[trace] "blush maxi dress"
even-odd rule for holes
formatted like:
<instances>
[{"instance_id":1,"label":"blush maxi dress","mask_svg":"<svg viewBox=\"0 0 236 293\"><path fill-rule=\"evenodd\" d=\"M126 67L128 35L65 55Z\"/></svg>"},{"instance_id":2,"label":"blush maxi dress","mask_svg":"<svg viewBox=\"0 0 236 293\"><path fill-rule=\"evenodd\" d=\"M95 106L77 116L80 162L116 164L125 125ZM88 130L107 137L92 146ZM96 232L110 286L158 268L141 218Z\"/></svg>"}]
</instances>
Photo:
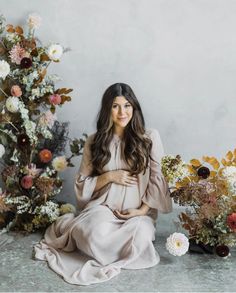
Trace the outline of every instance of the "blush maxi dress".
<instances>
[{"instance_id":1,"label":"blush maxi dress","mask_svg":"<svg viewBox=\"0 0 236 293\"><path fill-rule=\"evenodd\" d=\"M87 285L107 281L120 273L121 269L142 269L154 266L161 260L153 245L155 238L155 226L158 212L167 213L172 212L172 203L169 193L167 183L162 175L160 162L163 155L163 147L158 130L146 130L146 135L150 137L152 141L151 159L149 159L149 165L145 173L138 174L138 184L131 187L110 183L98 191L94 192L97 176L91 176L92 172L90 145L94 135L89 136L85 144L81 165L75 181L75 189L78 205L82 210L77 216L70 212L60 217L48 227L42 240L34 246L35 258L41 260L47 261L50 268L63 277L66 282L79 285ZM110 144L111 159L104 167L104 172L119 169L129 170L121 155L122 141L115 133ZM130 208L139 208L143 201L151 208L146 216L138 216L125 220L117 218L113 212L114 208L121 211Z\"/></svg>"}]
</instances>

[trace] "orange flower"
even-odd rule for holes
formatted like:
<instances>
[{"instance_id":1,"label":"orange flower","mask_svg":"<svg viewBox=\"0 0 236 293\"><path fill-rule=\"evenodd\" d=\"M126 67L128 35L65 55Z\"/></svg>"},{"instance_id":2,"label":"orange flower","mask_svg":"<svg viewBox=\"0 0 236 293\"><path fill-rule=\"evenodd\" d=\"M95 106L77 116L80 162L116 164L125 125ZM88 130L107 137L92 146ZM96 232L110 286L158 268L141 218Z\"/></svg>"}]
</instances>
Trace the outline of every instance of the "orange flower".
<instances>
[{"instance_id":1,"label":"orange flower","mask_svg":"<svg viewBox=\"0 0 236 293\"><path fill-rule=\"evenodd\" d=\"M52 158L52 154L50 150L46 149L44 149L40 151L39 154L39 155L41 162L46 163L50 162Z\"/></svg>"}]
</instances>

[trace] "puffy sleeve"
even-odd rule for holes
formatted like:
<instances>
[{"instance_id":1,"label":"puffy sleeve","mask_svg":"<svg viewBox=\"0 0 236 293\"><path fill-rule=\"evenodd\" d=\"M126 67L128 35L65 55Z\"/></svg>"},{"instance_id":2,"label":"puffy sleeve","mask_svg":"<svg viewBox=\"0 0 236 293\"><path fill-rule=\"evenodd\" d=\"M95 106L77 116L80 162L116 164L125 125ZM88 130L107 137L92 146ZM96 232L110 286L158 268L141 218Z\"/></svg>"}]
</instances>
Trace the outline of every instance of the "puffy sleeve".
<instances>
[{"instance_id":1,"label":"puffy sleeve","mask_svg":"<svg viewBox=\"0 0 236 293\"><path fill-rule=\"evenodd\" d=\"M92 198L97 181L97 176L91 176L93 170L91 160L91 155L90 146L94 135L90 135L87 139L84 146L83 154L81 163L78 174L76 176L74 187L77 200L79 208L83 208L90 200Z\"/></svg>"},{"instance_id":2,"label":"puffy sleeve","mask_svg":"<svg viewBox=\"0 0 236 293\"><path fill-rule=\"evenodd\" d=\"M161 168L161 158L163 157L164 153L162 142L159 134L157 130L150 130L149 138L150 137L152 141L152 146L150 160L150 173L148 185L142 201L147 204L150 208L154 208L163 213L168 213L172 211L172 201L170 197L170 193L168 188L168 184L165 179L162 173Z\"/></svg>"}]
</instances>

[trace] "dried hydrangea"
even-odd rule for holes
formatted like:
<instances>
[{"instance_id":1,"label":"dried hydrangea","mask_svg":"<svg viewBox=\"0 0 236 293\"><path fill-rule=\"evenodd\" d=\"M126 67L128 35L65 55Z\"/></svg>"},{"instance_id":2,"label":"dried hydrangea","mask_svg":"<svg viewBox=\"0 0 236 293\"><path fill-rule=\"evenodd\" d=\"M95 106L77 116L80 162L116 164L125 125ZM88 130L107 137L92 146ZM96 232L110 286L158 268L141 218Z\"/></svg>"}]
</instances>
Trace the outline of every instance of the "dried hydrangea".
<instances>
[{"instance_id":1,"label":"dried hydrangea","mask_svg":"<svg viewBox=\"0 0 236 293\"><path fill-rule=\"evenodd\" d=\"M39 177L35 180L35 186L44 194L49 194L53 189L53 187L55 179L53 178L41 176Z\"/></svg>"},{"instance_id":2,"label":"dried hydrangea","mask_svg":"<svg viewBox=\"0 0 236 293\"><path fill-rule=\"evenodd\" d=\"M166 155L168 156L164 156L161 161L162 168L162 172L168 182L169 183L174 184L175 182L180 180L189 175L188 169L186 168L186 164L182 161L181 157L178 155L175 157L171 155Z\"/></svg>"}]
</instances>

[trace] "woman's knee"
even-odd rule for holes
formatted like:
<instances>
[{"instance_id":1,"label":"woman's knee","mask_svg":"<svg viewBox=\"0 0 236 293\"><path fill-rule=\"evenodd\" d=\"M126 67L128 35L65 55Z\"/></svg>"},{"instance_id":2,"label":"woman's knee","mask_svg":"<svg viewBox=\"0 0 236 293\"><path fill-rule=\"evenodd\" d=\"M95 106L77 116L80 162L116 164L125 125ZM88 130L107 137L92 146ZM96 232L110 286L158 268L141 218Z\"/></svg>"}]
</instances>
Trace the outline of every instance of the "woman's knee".
<instances>
[{"instance_id":1,"label":"woman's knee","mask_svg":"<svg viewBox=\"0 0 236 293\"><path fill-rule=\"evenodd\" d=\"M141 241L145 241L149 242L154 240L155 232L155 228L151 220L150 220L145 216L141 216L140 220L136 233L136 238L137 236L140 240Z\"/></svg>"}]
</instances>

